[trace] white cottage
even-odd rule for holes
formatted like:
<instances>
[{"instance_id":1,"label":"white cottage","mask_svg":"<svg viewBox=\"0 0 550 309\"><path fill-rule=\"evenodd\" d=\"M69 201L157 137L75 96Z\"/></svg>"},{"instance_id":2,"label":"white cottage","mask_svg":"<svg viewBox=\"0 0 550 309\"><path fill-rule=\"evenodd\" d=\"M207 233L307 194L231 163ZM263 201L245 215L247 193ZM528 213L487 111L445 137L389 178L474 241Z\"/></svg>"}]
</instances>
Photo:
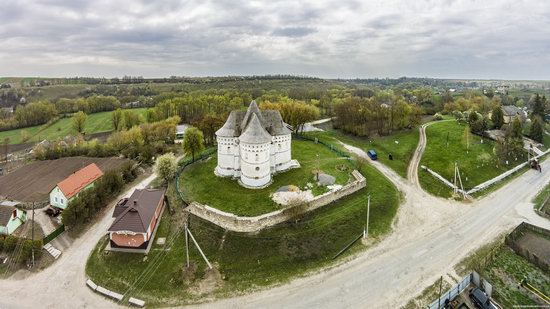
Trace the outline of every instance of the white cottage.
<instances>
[{"instance_id":1,"label":"white cottage","mask_svg":"<svg viewBox=\"0 0 550 309\"><path fill-rule=\"evenodd\" d=\"M219 176L239 178L242 185L251 188L261 188L270 184L273 173L281 172L299 166L298 162L291 159L291 132L283 121L279 111L269 110L260 111L255 101L252 101L247 111L232 111L223 127L216 132L218 147L218 163L214 173Z\"/></svg>"},{"instance_id":2,"label":"white cottage","mask_svg":"<svg viewBox=\"0 0 550 309\"><path fill-rule=\"evenodd\" d=\"M50 205L58 208L65 209L71 200L84 190L93 187L95 181L103 175L103 173L95 163L91 163L91 164L77 171L56 185L50 192Z\"/></svg>"}]
</instances>

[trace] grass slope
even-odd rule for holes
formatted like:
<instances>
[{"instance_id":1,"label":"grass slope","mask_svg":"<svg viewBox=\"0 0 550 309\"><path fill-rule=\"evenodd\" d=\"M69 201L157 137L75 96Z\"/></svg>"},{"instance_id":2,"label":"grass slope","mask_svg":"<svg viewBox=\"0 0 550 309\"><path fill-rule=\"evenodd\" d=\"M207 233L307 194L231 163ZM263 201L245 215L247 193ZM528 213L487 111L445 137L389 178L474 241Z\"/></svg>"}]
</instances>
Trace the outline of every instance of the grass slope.
<instances>
[{"instance_id":1,"label":"grass slope","mask_svg":"<svg viewBox=\"0 0 550 309\"><path fill-rule=\"evenodd\" d=\"M199 162L188 167L182 174L180 186L186 198L238 215L247 216L254 216L280 209L278 205L270 198L270 194L275 192L279 187L292 184L304 189L308 182L313 184L318 161L321 171L336 177L337 184L346 184L350 179L350 173L353 168L352 164L345 159L341 158L322 145L308 141L292 140L292 157L300 162L301 167L274 176L272 184L263 189L248 189L239 185L237 181L230 178L221 178L214 175L217 159L215 155L205 162ZM314 188L313 193L318 194L323 192L323 188ZM318 153L320 160L315 159Z\"/></svg>"},{"instance_id":2,"label":"grass slope","mask_svg":"<svg viewBox=\"0 0 550 309\"><path fill-rule=\"evenodd\" d=\"M377 152L379 161L392 169L405 179L407 176L407 171L409 163L413 155L418 143L419 135L418 128L413 128L415 129L400 131L388 136L374 137L358 137L346 134L338 130L332 130L324 132L311 132L306 135L314 137L334 143L334 139L338 139L345 143L358 147L365 151L373 149ZM389 160L389 154L392 154L394 160Z\"/></svg>"},{"instance_id":3,"label":"grass slope","mask_svg":"<svg viewBox=\"0 0 550 309\"><path fill-rule=\"evenodd\" d=\"M51 140L64 137L70 134L74 134L74 130L72 128L72 118L68 117L59 120L50 126L43 125L0 132L0 141L3 141L5 137L10 137L10 144L15 144L22 143L22 131L26 131L30 139L26 142L35 142L46 139ZM90 134L113 131L111 119L112 110L108 112L104 112L89 114L86 121L84 133ZM145 117L146 108L141 108L137 109L130 110Z\"/></svg>"},{"instance_id":4,"label":"grass slope","mask_svg":"<svg viewBox=\"0 0 550 309\"><path fill-rule=\"evenodd\" d=\"M366 165L362 171L367 180L367 187L337 202L313 212L297 221L284 223L256 234L249 234L226 232L212 224L193 217L190 221L190 229L210 261L216 265L222 276L221 285L210 295L219 296L283 282L312 270L333 263L332 257L353 239L362 232L367 210L367 197L371 193L370 234L374 238L379 238L391 230L391 224L396 213L400 197L395 187L381 174L371 166ZM146 261L141 255L114 253L105 254L102 250L106 244L106 239L100 242L89 258L86 270L87 275L97 283L120 293L124 293L136 279L148 269L153 270L136 286L140 287L130 295L146 300L149 306L179 305L204 300L204 295L200 296L191 292L199 285L205 272L206 267L195 247L191 245L191 259L197 270L188 280L184 280L182 273L185 261L184 238L182 234L176 232L182 223L177 220L178 214L170 216L166 211L156 237L175 237L168 251L162 251L163 247L155 244ZM357 243L344 256L365 248L363 244ZM176 205L173 192L170 196L172 205ZM161 261L155 264L155 260Z\"/></svg>"},{"instance_id":5,"label":"grass slope","mask_svg":"<svg viewBox=\"0 0 550 309\"><path fill-rule=\"evenodd\" d=\"M493 150L496 142L468 133L469 147L466 138L467 125L452 121L434 123L426 128L427 141L427 145L420 164L426 166L452 182L454 178L454 165L457 161L460 170L463 184L465 189L470 189L483 182L495 177L522 162L525 158L520 158L516 161L511 162L508 166L500 164ZM420 183L425 190L434 195L445 197L451 197L452 190L423 170L419 170L419 177ZM447 136L449 141L447 146Z\"/></svg>"}]
</instances>

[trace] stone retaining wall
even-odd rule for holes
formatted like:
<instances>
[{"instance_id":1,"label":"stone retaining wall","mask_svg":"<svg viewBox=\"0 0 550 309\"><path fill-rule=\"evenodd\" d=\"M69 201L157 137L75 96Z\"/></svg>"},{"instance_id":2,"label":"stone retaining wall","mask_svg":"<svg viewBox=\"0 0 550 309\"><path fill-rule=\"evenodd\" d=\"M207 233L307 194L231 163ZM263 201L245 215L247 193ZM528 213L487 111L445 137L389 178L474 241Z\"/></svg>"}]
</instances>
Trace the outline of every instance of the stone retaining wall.
<instances>
[{"instance_id":1,"label":"stone retaining wall","mask_svg":"<svg viewBox=\"0 0 550 309\"><path fill-rule=\"evenodd\" d=\"M190 213L215 224L227 230L238 232L257 232L268 227L284 222L294 217L314 210L332 203L365 187L366 187L366 180L364 176L356 170L351 173L355 180L347 184L338 190L317 196L312 200L306 203L286 208L254 217L242 217L210 207L193 201L186 209Z\"/></svg>"}]
</instances>

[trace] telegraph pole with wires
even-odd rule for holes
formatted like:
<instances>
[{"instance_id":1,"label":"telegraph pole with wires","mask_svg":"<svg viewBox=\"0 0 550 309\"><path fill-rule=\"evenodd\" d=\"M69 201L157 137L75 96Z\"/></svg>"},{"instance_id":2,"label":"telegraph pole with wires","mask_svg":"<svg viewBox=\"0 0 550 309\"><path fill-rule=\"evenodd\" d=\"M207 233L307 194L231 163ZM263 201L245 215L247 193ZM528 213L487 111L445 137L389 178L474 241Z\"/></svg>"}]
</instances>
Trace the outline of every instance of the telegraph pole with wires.
<instances>
[{"instance_id":1,"label":"telegraph pole with wires","mask_svg":"<svg viewBox=\"0 0 550 309\"><path fill-rule=\"evenodd\" d=\"M186 256L186 265L188 269L189 267L189 255L188 238L188 234L187 229L188 231L187 225L187 221L185 224L185 238Z\"/></svg>"},{"instance_id":2,"label":"telegraph pole with wires","mask_svg":"<svg viewBox=\"0 0 550 309\"><path fill-rule=\"evenodd\" d=\"M363 238L366 240L368 237L369 219L370 213L370 194L368 195L367 212L367 217L366 226L364 228L363 234Z\"/></svg>"},{"instance_id":3,"label":"telegraph pole with wires","mask_svg":"<svg viewBox=\"0 0 550 309\"><path fill-rule=\"evenodd\" d=\"M34 247L35 247L34 242L34 224L35 218L34 220L35 208L35 204L33 201L32 206L32 217L31 230L32 246L31 244L32 260L32 266L33 268L35 264L35 260Z\"/></svg>"}]
</instances>

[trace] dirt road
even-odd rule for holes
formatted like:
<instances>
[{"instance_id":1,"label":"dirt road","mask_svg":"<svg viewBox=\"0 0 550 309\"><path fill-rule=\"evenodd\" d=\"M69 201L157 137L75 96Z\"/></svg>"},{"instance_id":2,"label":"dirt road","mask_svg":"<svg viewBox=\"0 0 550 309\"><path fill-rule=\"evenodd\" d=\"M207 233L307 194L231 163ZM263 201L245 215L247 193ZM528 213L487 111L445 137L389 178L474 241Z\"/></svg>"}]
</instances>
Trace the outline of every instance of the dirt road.
<instances>
[{"instance_id":1,"label":"dirt road","mask_svg":"<svg viewBox=\"0 0 550 309\"><path fill-rule=\"evenodd\" d=\"M369 250L359 254L355 259L326 271L308 277L297 279L285 285L247 295L195 306L205 308L395 308L406 303L409 299L435 281L441 274L452 273L452 267L470 252L524 220L550 229L550 222L534 214L530 200L550 179L550 162L543 162L543 172L528 171L492 194L472 204L461 204L431 196L419 189L417 181L409 181L400 177L387 167L377 162L371 163L390 179L405 196L405 201L400 207L392 234ZM111 221L109 211L95 226L76 241L54 265L42 272L22 280L0 280L0 308L115 308L115 304L89 291L84 284L85 263L90 252L108 228ZM367 156L361 149L346 145L348 149L362 156ZM414 161L417 166L421 155L421 150ZM152 178L141 182L146 185Z\"/></svg>"}]
</instances>

